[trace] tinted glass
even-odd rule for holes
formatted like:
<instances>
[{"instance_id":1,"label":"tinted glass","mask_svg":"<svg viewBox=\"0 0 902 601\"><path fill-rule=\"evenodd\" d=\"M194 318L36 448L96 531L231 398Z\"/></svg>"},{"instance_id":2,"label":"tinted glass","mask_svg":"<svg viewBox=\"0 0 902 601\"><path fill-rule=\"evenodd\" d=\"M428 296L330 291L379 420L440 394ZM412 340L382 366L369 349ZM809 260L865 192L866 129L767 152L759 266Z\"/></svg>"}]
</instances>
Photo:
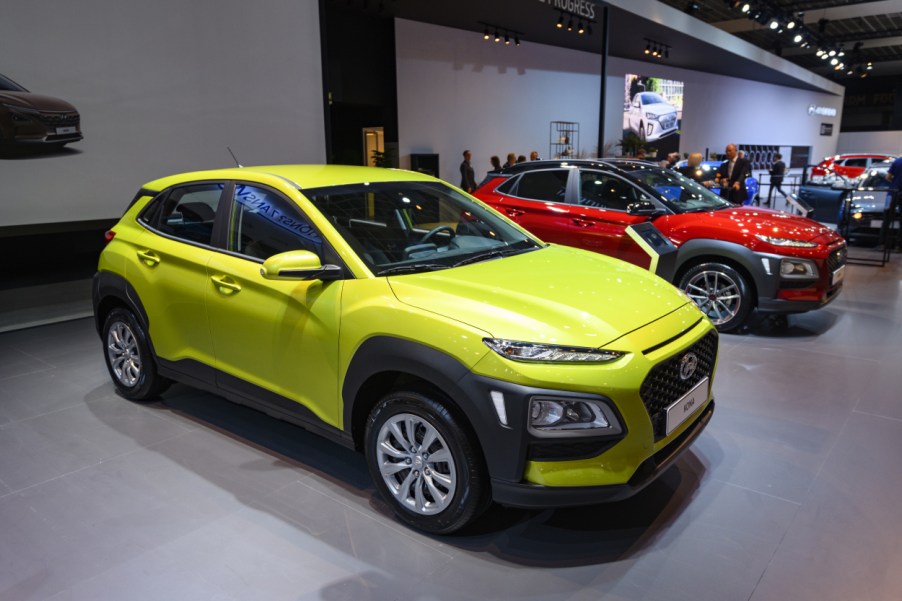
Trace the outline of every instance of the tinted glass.
<instances>
[{"instance_id":1,"label":"tinted glass","mask_svg":"<svg viewBox=\"0 0 902 601\"><path fill-rule=\"evenodd\" d=\"M639 195L635 187L623 180L614 176L598 172L584 171L580 175L580 185L579 204L594 207L612 210L626 211L628 205L639 200Z\"/></svg>"},{"instance_id":2,"label":"tinted glass","mask_svg":"<svg viewBox=\"0 0 902 601\"><path fill-rule=\"evenodd\" d=\"M436 182L386 182L380 183L343 185L302 191L333 224L336 229L376 275L429 271L535 249L539 247L537 242L501 217L444 184Z\"/></svg>"},{"instance_id":3,"label":"tinted glass","mask_svg":"<svg viewBox=\"0 0 902 601\"><path fill-rule=\"evenodd\" d=\"M643 104L649 104L666 103L665 99L659 95L654 93L641 93L641 100Z\"/></svg>"},{"instance_id":4,"label":"tinted glass","mask_svg":"<svg viewBox=\"0 0 902 601\"><path fill-rule=\"evenodd\" d=\"M654 166L637 163L622 164L623 169L633 178L658 192L669 208L678 213L703 212L733 207L733 205L697 182L682 175L675 171Z\"/></svg>"},{"instance_id":5,"label":"tinted glass","mask_svg":"<svg viewBox=\"0 0 902 601\"><path fill-rule=\"evenodd\" d=\"M12 91L27 92L27 90L23 87L11 80L0 74L0 90L5 91Z\"/></svg>"},{"instance_id":6,"label":"tinted glass","mask_svg":"<svg viewBox=\"0 0 902 601\"><path fill-rule=\"evenodd\" d=\"M142 221L164 233L190 241L209 245L212 241L214 223L224 185L220 183L209 183L176 188L152 202L142 214Z\"/></svg>"},{"instance_id":7,"label":"tinted glass","mask_svg":"<svg viewBox=\"0 0 902 601\"><path fill-rule=\"evenodd\" d=\"M566 188L570 170L556 169L552 170L535 171L524 173L519 179L514 195L522 198L545 201L566 202Z\"/></svg>"},{"instance_id":8,"label":"tinted glass","mask_svg":"<svg viewBox=\"0 0 902 601\"><path fill-rule=\"evenodd\" d=\"M261 187L238 183L235 187L230 225L228 236L228 249L252 257L264 260L273 255L293 250L308 250L322 257L323 239L319 232L314 228L293 203L274 191Z\"/></svg>"},{"instance_id":9,"label":"tinted glass","mask_svg":"<svg viewBox=\"0 0 902 601\"><path fill-rule=\"evenodd\" d=\"M864 174L863 174L859 184L859 188L878 189L889 189L890 183L886 178L886 170L871 170Z\"/></svg>"},{"instance_id":10,"label":"tinted glass","mask_svg":"<svg viewBox=\"0 0 902 601\"><path fill-rule=\"evenodd\" d=\"M849 158L851 159L847 159L842 163L847 167L866 167L868 163L868 158Z\"/></svg>"}]
</instances>

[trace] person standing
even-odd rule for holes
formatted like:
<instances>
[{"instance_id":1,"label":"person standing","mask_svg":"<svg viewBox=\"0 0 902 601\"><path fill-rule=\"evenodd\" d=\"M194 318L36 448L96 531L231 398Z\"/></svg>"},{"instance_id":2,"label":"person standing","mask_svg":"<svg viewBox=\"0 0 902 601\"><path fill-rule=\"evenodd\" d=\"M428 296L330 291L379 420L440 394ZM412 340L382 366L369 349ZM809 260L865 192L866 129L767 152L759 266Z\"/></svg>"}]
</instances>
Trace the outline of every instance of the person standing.
<instances>
[{"instance_id":1,"label":"person standing","mask_svg":"<svg viewBox=\"0 0 902 601\"><path fill-rule=\"evenodd\" d=\"M476 189L475 172L470 163L471 158L471 154L470 150L464 150L463 155L464 159L460 166L461 180L460 188L471 194Z\"/></svg>"},{"instance_id":2,"label":"person standing","mask_svg":"<svg viewBox=\"0 0 902 601\"><path fill-rule=\"evenodd\" d=\"M498 171L502 169L502 164L501 166L500 158L496 155L490 156L490 162L492 167L491 171Z\"/></svg>"},{"instance_id":3,"label":"person standing","mask_svg":"<svg viewBox=\"0 0 902 601\"><path fill-rule=\"evenodd\" d=\"M701 165L703 156L701 152L695 152L690 154L687 160L687 165L683 167L677 168L677 171L683 175L707 187L712 186L712 181Z\"/></svg>"},{"instance_id":4,"label":"person standing","mask_svg":"<svg viewBox=\"0 0 902 601\"><path fill-rule=\"evenodd\" d=\"M751 176L751 165L748 159L738 157L738 149L736 145L731 143L726 146L725 151L726 159L718 168L715 181L721 186L721 196L735 205L740 205L747 199L746 179Z\"/></svg>"},{"instance_id":5,"label":"person standing","mask_svg":"<svg viewBox=\"0 0 902 601\"><path fill-rule=\"evenodd\" d=\"M782 155L778 153L774 155L775 161L772 166L770 172L770 187L766 204L769 207L771 203L771 198L775 198L774 190L778 191L786 200L787 194L782 190L781 186L785 175L786 166L782 159Z\"/></svg>"},{"instance_id":6,"label":"person standing","mask_svg":"<svg viewBox=\"0 0 902 601\"><path fill-rule=\"evenodd\" d=\"M534 161L541 160L538 152L534 150L535 151L531 151L530 156L530 161Z\"/></svg>"},{"instance_id":7,"label":"person standing","mask_svg":"<svg viewBox=\"0 0 902 601\"><path fill-rule=\"evenodd\" d=\"M897 202L902 202L902 157L900 157L895 159L889 168L885 177L890 183L889 191L886 198L886 208L889 208L893 194L897 195Z\"/></svg>"},{"instance_id":8,"label":"person standing","mask_svg":"<svg viewBox=\"0 0 902 601\"><path fill-rule=\"evenodd\" d=\"M506 168L512 166L517 163L516 158L516 154L511 152L507 154L506 161L503 166L503 168Z\"/></svg>"}]
</instances>

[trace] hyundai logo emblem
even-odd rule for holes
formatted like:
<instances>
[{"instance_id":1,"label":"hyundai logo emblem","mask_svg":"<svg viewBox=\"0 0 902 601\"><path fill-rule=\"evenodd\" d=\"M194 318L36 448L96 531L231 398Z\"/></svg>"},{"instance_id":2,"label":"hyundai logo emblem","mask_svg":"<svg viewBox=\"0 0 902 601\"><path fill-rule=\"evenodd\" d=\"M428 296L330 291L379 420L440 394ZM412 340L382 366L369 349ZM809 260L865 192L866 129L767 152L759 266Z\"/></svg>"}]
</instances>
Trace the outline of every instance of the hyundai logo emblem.
<instances>
[{"instance_id":1,"label":"hyundai logo emblem","mask_svg":"<svg viewBox=\"0 0 902 601\"><path fill-rule=\"evenodd\" d=\"M695 373L698 366L698 358L696 354L692 352L689 352L680 359L680 378L683 380L689 380Z\"/></svg>"}]
</instances>

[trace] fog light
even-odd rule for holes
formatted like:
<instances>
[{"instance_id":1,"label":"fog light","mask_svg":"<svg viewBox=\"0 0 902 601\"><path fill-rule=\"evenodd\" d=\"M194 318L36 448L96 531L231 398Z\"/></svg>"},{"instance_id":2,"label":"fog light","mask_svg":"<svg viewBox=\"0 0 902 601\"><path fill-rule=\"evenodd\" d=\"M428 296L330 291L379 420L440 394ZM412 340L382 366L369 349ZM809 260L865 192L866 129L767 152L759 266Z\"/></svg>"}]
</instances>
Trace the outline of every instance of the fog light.
<instances>
[{"instance_id":1,"label":"fog light","mask_svg":"<svg viewBox=\"0 0 902 601\"><path fill-rule=\"evenodd\" d=\"M604 403L588 399L582 400L547 398L536 398L531 400L529 414L529 429L532 434L542 437L586 436L604 434L619 434L622 430L612 410Z\"/></svg>"},{"instance_id":2,"label":"fog light","mask_svg":"<svg viewBox=\"0 0 902 601\"><path fill-rule=\"evenodd\" d=\"M858 220L859 220L862 218L862 214L861 212L857 212L852 215L853 219Z\"/></svg>"}]
</instances>

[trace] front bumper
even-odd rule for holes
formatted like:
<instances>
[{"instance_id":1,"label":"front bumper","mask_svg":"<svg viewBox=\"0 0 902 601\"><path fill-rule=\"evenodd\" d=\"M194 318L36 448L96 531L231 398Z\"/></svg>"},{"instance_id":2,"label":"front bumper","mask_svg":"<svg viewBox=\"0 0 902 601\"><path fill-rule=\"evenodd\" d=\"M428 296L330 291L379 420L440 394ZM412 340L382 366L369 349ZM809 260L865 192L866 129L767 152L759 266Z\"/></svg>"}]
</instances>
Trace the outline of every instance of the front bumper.
<instances>
[{"instance_id":1,"label":"front bumper","mask_svg":"<svg viewBox=\"0 0 902 601\"><path fill-rule=\"evenodd\" d=\"M696 418L689 428L657 453L642 463L627 483L597 486L545 486L522 482L512 482L492 479L493 498L498 503L509 506L527 508L560 507L569 507L622 500L637 493L650 484L668 469L691 445L709 423L714 411L715 403L712 399L701 414Z\"/></svg>"},{"instance_id":2,"label":"front bumper","mask_svg":"<svg viewBox=\"0 0 902 601\"><path fill-rule=\"evenodd\" d=\"M800 313L820 309L833 301L842 290L842 282L836 274L845 266L845 245L840 245L830 250L826 259L815 257L793 257L764 253L754 253L758 259L757 266L763 266L755 278L758 291L757 312L764 314L785 314ZM780 274L780 263L784 259L802 259L814 263L818 271L817 279L799 280L784 279Z\"/></svg>"}]
</instances>

